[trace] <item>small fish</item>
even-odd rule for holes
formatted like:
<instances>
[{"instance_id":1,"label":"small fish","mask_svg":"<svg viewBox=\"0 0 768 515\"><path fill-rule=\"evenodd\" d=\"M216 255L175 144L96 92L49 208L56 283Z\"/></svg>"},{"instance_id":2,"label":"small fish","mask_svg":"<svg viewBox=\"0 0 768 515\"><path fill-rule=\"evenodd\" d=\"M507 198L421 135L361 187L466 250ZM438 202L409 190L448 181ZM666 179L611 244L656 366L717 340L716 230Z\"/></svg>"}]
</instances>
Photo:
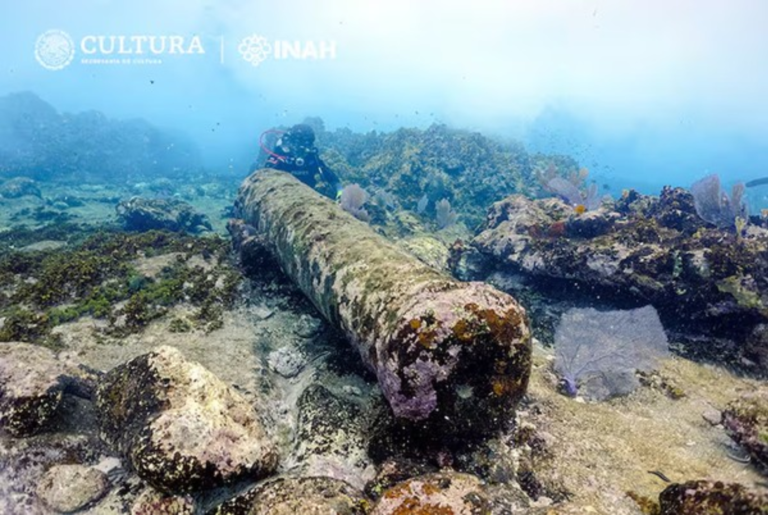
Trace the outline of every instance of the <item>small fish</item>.
<instances>
[{"instance_id":1,"label":"small fish","mask_svg":"<svg viewBox=\"0 0 768 515\"><path fill-rule=\"evenodd\" d=\"M740 455L729 452L726 452L726 455L731 459L740 463L747 464L751 463L751 457L747 455Z\"/></svg>"},{"instance_id":2,"label":"small fish","mask_svg":"<svg viewBox=\"0 0 768 515\"><path fill-rule=\"evenodd\" d=\"M757 179L750 181L748 181L745 185L745 187L749 188L762 185L768 184L768 177Z\"/></svg>"},{"instance_id":3,"label":"small fish","mask_svg":"<svg viewBox=\"0 0 768 515\"><path fill-rule=\"evenodd\" d=\"M575 210L576 214L580 215L586 212L586 206L582 204L579 204L574 207L574 212Z\"/></svg>"},{"instance_id":4,"label":"small fish","mask_svg":"<svg viewBox=\"0 0 768 515\"><path fill-rule=\"evenodd\" d=\"M652 471L646 471L650 474L656 475L658 477L664 481L668 483L671 483L671 481L665 474L660 471L656 470Z\"/></svg>"}]
</instances>

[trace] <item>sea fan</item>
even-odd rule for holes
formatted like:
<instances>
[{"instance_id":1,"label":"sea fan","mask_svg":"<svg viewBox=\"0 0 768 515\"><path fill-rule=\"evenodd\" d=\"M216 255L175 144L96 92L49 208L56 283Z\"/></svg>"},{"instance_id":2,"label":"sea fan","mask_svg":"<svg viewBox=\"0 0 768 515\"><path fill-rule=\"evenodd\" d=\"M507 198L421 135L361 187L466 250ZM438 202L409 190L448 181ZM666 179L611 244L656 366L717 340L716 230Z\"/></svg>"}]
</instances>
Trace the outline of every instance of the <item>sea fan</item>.
<instances>
[{"instance_id":1,"label":"sea fan","mask_svg":"<svg viewBox=\"0 0 768 515\"><path fill-rule=\"evenodd\" d=\"M357 218L364 221L370 221L370 217L368 213L363 207L367 201L369 196L363 188L356 184L351 184L344 188L341 195L340 202L342 209L348 212Z\"/></svg>"},{"instance_id":2,"label":"sea fan","mask_svg":"<svg viewBox=\"0 0 768 515\"><path fill-rule=\"evenodd\" d=\"M546 189L551 193L556 195L562 199L572 207L583 206L587 210L593 210L599 208L603 200L599 195L597 185L593 183L583 192L571 181L561 177L556 177L548 181Z\"/></svg>"},{"instance_id":3,"label":"sea fan","mask_svg":"<svg viewBox=\"0 0 768 515\"><path fill-rule=\"evenodd\" d=\"M442 199L436 203L436 222L440 230L451 226L457 222L457 214L452 209L450 202L446 199Z\"/></svg>"},{"instance_id":4,"label":"sea fan","mask_svg":"<svg viewBox=\"0 0 768 515\"><path fill-rule=\"evenodd\" d=\"M736 226L738 217L745 221L748 215L746 205L741 201L746 187L741 182L733 185L730 197L721 189L721 184L718 175L713 174L698 181L692 185L691 192L694 198L695 209L700 218L723 229Z\"/></svg>"},{"instance_id":5,"label":"sea fan","mask_svg":"<svg viewBox=\"0 0 768 515\"><path fill-rule=\"evenodd\" d=\"M668 355L668 341L656 311L651 305L639 309L601 312L591 308L574 308L564 314L556 330L555 339L556 357L553 369L562 377L566 393L573 395L579 392L586 397L599 400L630 393L637 387L636 370L646 371L654 369L658 360Z\"/></svg>"}]
</instances>

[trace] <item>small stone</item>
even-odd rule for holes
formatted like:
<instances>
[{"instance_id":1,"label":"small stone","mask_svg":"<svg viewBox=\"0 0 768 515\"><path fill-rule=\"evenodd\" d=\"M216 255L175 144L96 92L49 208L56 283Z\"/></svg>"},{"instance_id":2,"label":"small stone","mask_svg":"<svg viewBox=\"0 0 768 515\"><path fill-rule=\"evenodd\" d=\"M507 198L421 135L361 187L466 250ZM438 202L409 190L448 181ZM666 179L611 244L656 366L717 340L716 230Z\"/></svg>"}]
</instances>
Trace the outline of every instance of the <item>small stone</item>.
<instances>
[{"instance_id":1,"label":"small stone","mask_svg":"<svg viewBox=\"0 0 768 515\"><path fill-rule=\"evenodd\" d=\"M303 338L313 338L321 331L323 322L319 319L308 315L302 315L299 319L295 326L294 331L295 334Z\"/></svg>"},{"instance_id":2,"label":"small stone","mask_svg":"<svg viewBox=\"0 0 768 515\"><path fill-rule=\"evenodd\" d=\"M274 314L274 311L265 306L261 305L259 306L255 306L251 308L250 312L259 320L266 320Z\"/></svg>"},{"instance_id":3,"label":"small stone","mask_svg":"<svg viewBox=\"0 0 768 515\"><path fill-rule=\"evenodd\" d=\"M122 461L118 458L114 457L104 457L92 468L99 470L108 475L114 471L117 471L123 469Z\"/></svg>"},{"instance_id":4,"label":"small stone","mask_svg":"<svg viewBox=\"0 0 768 515\"><path fill-rule=\"evenodd\" d=\"M44 474L37 487L37 494L44 503L54 510L66 513L76 511L98 499L104 495L108 489L109 483L106 475L100 470L82 465L55 465Z\"/></svg>"},{"instance_id":5,"label":"small stone","mask_svg":"<svg viewBox=\"0 0 768 515\"><path fill-rule=\"evenodd\" d=\"M707 408L702 414L702 418L710 424L710 425L715 426L721 423L721 412L713 408Z\"/></svg>"},{"instance_id":6,"label":"small stone","mask_svg":"<svg viewBox=\"0 0 768 515\"><path fill-rule=\"evenodd\" d=\"M45 251L56 250L67 246L67 241L47 240L43 240L31 244L17 249L21 252L32 252Z\"/></svg>"},{"instance_id":7,"label":"small stone","mask_svg":"<svg viewBox=\"0 0 768 515\"><path fill-rule=\"evenodd\" d=\"M290 347L283 347L269 353L267 360L269 367L272 371L286 378L294 377L302 371L307 363L306 357L299 351Z\"/></svg>"},{"instance_id":8,"label":"small stone","mask_svg":"<svg viewBox=\"0 0 768 515\"><path fill-rule=\"evenodd\" d=\"M351 385L345 385L342 387L342 391L347 394L355 396L361 396L362 394L362 390L358 387Z\"/></svg>"}]
</instances>

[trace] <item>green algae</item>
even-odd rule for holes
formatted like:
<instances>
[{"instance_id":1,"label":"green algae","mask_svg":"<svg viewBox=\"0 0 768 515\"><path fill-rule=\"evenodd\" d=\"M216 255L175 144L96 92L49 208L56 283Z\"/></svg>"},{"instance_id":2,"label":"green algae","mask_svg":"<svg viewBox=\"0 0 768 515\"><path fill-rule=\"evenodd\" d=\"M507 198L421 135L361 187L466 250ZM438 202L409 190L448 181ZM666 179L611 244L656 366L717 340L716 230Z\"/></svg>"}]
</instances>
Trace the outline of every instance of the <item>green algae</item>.
<instances>
[{"instance_id":1,"label":"green algae","mask_svg":"<svg viewBox=\"0 0 768 515\"><path fill-rule=\"evenodd\" d=\"M224 307L233 304L240 276L228 261L229 242L219 237L202 238L162 231L130 233L101 230L82 238L76 245L62 249L28 252L10 250L0 255L0 317L6 318L0 333L0 341L23 341L48 345L56 342L51 330L58 325L76 320L86 315L109 321L108 333L119 336L141 331L150 322L164 315L174 305L188 303L199 308L194 318L195 326L208 331L221 327ZM136 260L176 252L176 260L154 277L149 277L134 269ZM189 261L194 256L202 256L207 263L206 269Z\"/></svg>"},{"instance_id":2,"label":"green algae","mask_svg":"<svg viewBox=\"0 0 768 515\"><path fill-rule=\"evenodd\" d=\"M754 291L749 290L743 286L741 277L737 276L730 276L716 283L718 290L722 293L730 294L737 302L741 306L750 309L763 310L764 306L758 293Z\"/></svg>"}]
</instances>

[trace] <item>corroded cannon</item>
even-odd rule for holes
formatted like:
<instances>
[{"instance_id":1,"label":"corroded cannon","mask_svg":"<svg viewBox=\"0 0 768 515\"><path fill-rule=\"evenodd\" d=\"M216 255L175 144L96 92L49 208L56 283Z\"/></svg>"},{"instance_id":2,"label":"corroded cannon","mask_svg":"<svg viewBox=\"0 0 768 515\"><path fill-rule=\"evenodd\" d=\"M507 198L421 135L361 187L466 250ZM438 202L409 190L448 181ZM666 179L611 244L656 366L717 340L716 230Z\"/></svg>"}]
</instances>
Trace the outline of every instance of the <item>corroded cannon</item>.
<instances>
[{"instance_id":1,"label":"corroded cannon","mask_svg":"<svg viewBox=\"0 0 768 515\"><path fill-rule=\"evenodd\" d=\"M502 426L525 391L530 373L530 330L525 310L510 296L483 283L460 282L425 265L322 196L288 174L272 170L258 170L243 182L236 203L236 219L229 227L240 250L258 240L329 322L341 328L375 374L396 418L416 422L442 434L483 434Z\"/></svg>"}]
</instances>

